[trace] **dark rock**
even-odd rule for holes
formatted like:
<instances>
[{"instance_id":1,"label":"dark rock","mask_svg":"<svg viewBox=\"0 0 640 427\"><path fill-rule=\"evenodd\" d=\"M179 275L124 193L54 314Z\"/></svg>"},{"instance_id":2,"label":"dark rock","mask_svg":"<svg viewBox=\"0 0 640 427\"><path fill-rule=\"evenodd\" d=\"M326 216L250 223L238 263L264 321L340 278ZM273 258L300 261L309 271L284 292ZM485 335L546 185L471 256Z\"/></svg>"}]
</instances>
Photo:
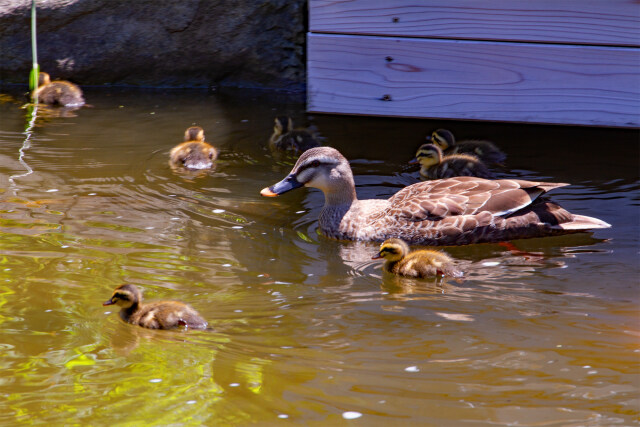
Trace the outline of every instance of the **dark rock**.
<instances>
[{"instance_id":1,"label":"dark rock","mask_svg":"<svg viewBox=\"0 0 640 427\"><path fill-rule=\"evenodd\" d=\"M105 84L186 87L222 85L279 88L298 90L303 89L305 78L304 55L306 0L265 0L246 2L223 0L50 0L37 2L38 60L40 67L54 78L67 79L81 85ZM30 0L0 0L0 83L27 83L31 62Z\"/></svg>"}]
</instances>

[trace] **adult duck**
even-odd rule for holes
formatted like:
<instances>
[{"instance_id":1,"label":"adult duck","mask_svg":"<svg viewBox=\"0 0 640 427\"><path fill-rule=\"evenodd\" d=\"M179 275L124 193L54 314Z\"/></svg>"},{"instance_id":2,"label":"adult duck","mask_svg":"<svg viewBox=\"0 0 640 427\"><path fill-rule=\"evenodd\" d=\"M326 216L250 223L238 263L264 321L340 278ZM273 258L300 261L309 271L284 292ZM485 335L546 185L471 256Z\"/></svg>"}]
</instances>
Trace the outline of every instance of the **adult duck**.
<instances>
[{"instance_id":1,"label":"adult duck","mask_svg":"<svg viewBox=\"0 0 640 427\"><path fill-rule=\"evenodd\" d=\"M325 196L325 204L319 216L319 230L327 237L346 240L382 241L392 238L400 238L411 244L432 245L459 245L486 242L493 242L578 232L611 226L605 222L591 217L571 213L541 196L548 191L569 184L537 182L511 179L491 180L474 177L458 177L417 183L404 188L388 199L373 199L361 200L357 198L353 176L349 163L339 151L330 147L319 147L308 150L301 155L289 175L279 182L262 190L260 195L273 197L303 186L321 189Z\"/></svg>"}]
</instances>

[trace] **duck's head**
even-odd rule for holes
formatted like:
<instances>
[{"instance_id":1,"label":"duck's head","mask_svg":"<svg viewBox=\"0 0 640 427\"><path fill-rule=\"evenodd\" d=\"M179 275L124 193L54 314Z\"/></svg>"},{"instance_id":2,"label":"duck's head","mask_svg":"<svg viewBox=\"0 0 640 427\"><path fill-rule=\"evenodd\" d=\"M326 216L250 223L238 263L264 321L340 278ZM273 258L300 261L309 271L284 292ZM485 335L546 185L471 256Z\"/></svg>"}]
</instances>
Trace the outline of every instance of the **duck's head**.
<instances>
[{"instance_id":1,"label":"duck's head","mask_svg":"<svg viewBox=\"0 0 640 427\"><path fill-rule=\"evenodd\" d=\"M123 308L129 308L134 305L139 304L142 299L142 295L139 289L135 285L129 284L124 284L119 286L115 289L111 298L103 303L103 306L113 305L115 304Z\"/></svg>"},{"instance_id":2,"label":"duck's head","mask_svg":"<svg viewBox=\"0 0 640 427\"><path fill-rule=\"evenodd\" d=\"M409 253L410 249L407 243L400 239L393 238L385 241L381 244L378 254L371 259L377 259L384 258L388 261L395 262L400 260Z\"/></svg>"},{"instance_id":3,"label":"duck's head","mask_svg":"<svg viewBox=\"0 0 640 427\"><path fill-rule=\"evenodd\" d=\"M204 132L202 128L199 126L194 126L187 128L184 135L184 141L203 141L205 140L204 136Z\"/></svg>"},{"instance_id":4,"label":"duck's head","mask_svg":"<svg viewBox=\"0 0 640 427\"><path fill-rule=\"evenodd\" d=\"M433 131L431 135L426 137L427 141L431 142L438 145L442 150L445 150L451 146L455 145L455 138L452 132L446 129L438 129Z\"/></svg>"},{"instance_id":5,"label":"duck's head","mask_svg":"<svg viewBox=\"0 0 640 427\"><path fill-rule=\"evenodd\" d=\"M293 129L293 122L291 118L287 116L277 116L274 120L274 133L281 135L287 133Z\"/></svg>"},{"instance_id":6,"label":"duck's head","mask_svg":"<svg viewBox=\"0 0 640 427\"><path fill-rule=\"evenodd\" d=\"M50 83L51 81L49 74L45 72L41 72L40 71L39 76L38 86L42 86Z\"/></svg>"},{"instance_id":7,"label":"duck's head","mask_svg":"<svg viewBox=\"0 0 640 427\"><path fill-rule=\"evenodd\" d=\"M332 197L351 200L355 199L355 190L351 168L345 157L336 149L329 147L315 147L304 152L299 158L288 176L281 181L269 187L264 188L261 192L261 196L273 197L302 186L317 188L323 191L326 197Z\"/></svg>"},{"instance_id":8,"label":"duck's head","mask_svg":"<svg viewBox=\"0 0 640 427\"><path fill-rule=\"evenodd\" d=\"M443 153L441 148L435 144L428 143L420 146L416 153L416 157L408 163L413 164L419 163L423 168L428 168L438 164L442 161Z\"/></svg>"}]
</instances>

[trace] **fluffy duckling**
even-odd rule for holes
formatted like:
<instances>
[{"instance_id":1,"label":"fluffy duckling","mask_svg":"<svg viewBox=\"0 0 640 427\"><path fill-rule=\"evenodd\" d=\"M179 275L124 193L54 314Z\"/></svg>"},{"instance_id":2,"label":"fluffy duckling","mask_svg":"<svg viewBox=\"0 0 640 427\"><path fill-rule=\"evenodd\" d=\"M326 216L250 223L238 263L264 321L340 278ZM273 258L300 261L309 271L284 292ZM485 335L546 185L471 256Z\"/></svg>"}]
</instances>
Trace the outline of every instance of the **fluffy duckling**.
<instances>
[{"instance_id":1,"label":"fluffy duckling","mask_svg":"<svg viewBox=\"0 0 640 427\"><path fill-rule=\"evenodd\" d=\"M466 140L457 142L452 132L446 129L436 129L431 136L426 137L427 141L435 143L448 154L471 154L476 156L485 163L503 164L506 159L506 154L503 152L492 142L484 140Z\"/></svg>"},{"instance_id":2,"label":"fluffy duckling","mask_svg":"<svg viewBox=\"0 0 640 427\"><path fill-rule=\"evenodd\" d=\"M295 156L311 148L319 146L320 144L312 133L305 129L294 129L292 119L287 116L277 116L274 121L274 130L269 142L269 146L272 151L292 152Z\"/></svg>"},{"instance_id":3,"label":"fluffy duckling","mask_svg":"<svg viewBox=\"0 0 640 427\"><path fill-rule=\"evenodd\" d=\"M371 259L377 259L384 258L385 262L383 266L383 270L390 273L403 276L422 278L442 275L440 276L462 277L462 272L456 268L451 257L442 252L433 250L418 250L411 252L407 243L401 239L393 238L385 241L381 244L378 254Z\"/></svg>"},{"instance_id":4,"label":"fluffy duckling","mask_svg":"<svg viewBox=\"0 0 640 427\"><path fill-rule=\"evenodd\" d=\"M111 298L102 304L106 306L115 304L121 307L120 315L123 320L129 323L152 329L170 329L181 326L194 329L207 329L207 323L198 313L198 312L188 305L177 301L160 301L147 304L142 304L142 295L139 289L135 285L129 284L124 284L119 286L115 289Z\"/></svg>"},{"instance_id":5,"label":"fluffy duckling","mask_svg":"<svg viewBox=\"0 0 640 427\"><path fill-rule=\"evenodd\" d=\"M38 87L32 94L33 99L37 98L39 103L69 107L78 107L84 105L84 100L82 90L76 85L70 82L61 80L51 81L49 74L40 71Z\"/></svg>"},{"instance_id":6,"label":"fluffy duckling","mask_svg":"<svg viewBox=\"0 0 640 427\"><path fill-rule=\"evenodd\" d=\"M205 169L209 168L213 165L213 161L217 158L218 154L217 150L212 146L204 141L204 132L202 128L198 126L192 126L185 131L184 142L179 144L172 149L170 153L170 165L174 167L183 167L194 170Z\"/></svg>"},{"instance_id":7,"label":"fluffy duckling","mask_svg":"<svg viewBox=\"0 0 640 427\"><path fill-rule=\"evenodd\" d=\"M444 156L440 147L435 144L424 144L416 151L416 158L408 162L411 164L421 164L420 174L427 179L438 179L449 178L459 176L472 176L490 179L495 177L482 162L475 156L467 154L453 154Z\"/></svg>"}]
</instances>

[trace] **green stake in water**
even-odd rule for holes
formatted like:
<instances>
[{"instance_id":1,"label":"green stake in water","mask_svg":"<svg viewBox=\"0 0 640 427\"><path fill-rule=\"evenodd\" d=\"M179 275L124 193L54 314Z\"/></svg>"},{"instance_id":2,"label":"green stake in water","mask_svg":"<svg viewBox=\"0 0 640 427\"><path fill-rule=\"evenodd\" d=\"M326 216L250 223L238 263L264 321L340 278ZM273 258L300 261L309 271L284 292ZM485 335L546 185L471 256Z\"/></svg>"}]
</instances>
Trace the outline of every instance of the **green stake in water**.
<instances>
[{"instance_id":1,"label":"green stake in water","mask_svg":"<svg viewBox=\"0 0 640 427\"><path fill-rule=\"evenodd\" d=\"M32 92L38 87L39 75L39 67L37 57L37 50L36 27L36 0L32 0L31 17L31 27L32 49L32 67L29 78L29 87ZM37 96L34 101L37 103Z\"/></svg>"}]
</instances>

